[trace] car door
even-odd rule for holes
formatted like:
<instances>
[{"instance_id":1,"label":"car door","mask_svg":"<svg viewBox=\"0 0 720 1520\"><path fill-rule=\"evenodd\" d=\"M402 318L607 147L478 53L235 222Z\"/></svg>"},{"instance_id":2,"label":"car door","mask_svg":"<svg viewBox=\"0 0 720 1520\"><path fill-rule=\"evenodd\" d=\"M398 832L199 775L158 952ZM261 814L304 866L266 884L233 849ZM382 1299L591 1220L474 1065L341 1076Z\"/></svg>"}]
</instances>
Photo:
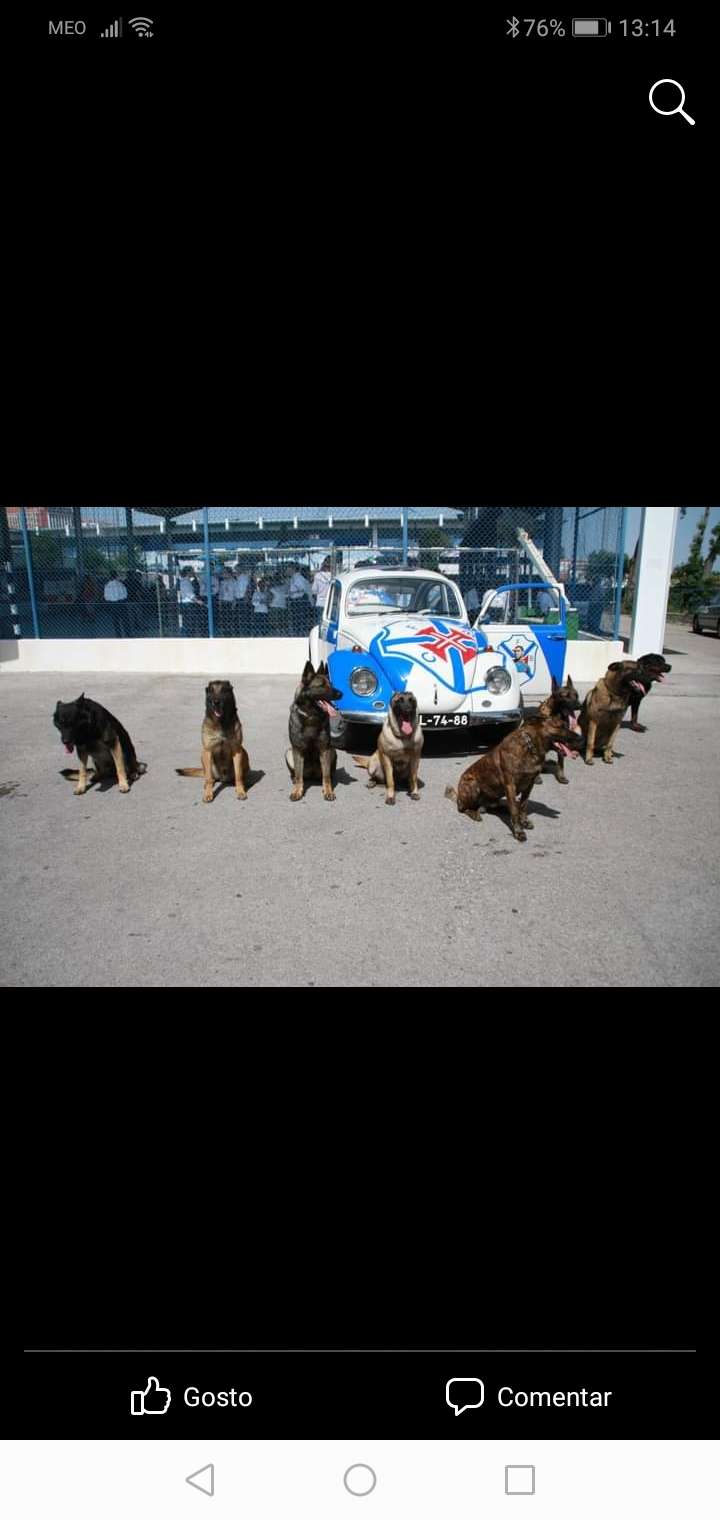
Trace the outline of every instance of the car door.
<instances>
[{"instance_id":1,"label":"car door","mask_svg":"<svg viewBox=\"0 0 720 1520\"><path fill-rule=\"evenodd\" d=\"M341 583L336 580L331 583L326 600L319 626L318 645L318 656L321 661L326 661L337 647L341 590Z\"/></svg>"},{"instance_id":2,"label":"car door","mask_svg":"<svg viewBox=\"0 0 720 1520\"><path fill-rule=\"evenodd\" d=\"M564 678L567 648L567 603L557 588L548 583L526 582L509 584L500 587L484 617L476 620L475 627L481 630L491 647L509 656L516 666L523 698L532 700L550 693L553 676L561 685Z\"/></svg>"}]
</instances>

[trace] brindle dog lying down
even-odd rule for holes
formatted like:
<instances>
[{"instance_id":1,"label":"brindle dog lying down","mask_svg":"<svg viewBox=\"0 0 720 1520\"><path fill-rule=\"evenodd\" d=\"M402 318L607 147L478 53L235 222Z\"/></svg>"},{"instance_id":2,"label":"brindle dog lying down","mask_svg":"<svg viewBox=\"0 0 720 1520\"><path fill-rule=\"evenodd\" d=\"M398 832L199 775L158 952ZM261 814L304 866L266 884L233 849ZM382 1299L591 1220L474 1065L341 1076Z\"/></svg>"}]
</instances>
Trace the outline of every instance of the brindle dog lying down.
<instances>
[{"instance_id":1,"label":"brindle dog lying down","mask_svg":"<svg viewBox=\"0 0 720 1520\"><path fill-rule=\"evenodd\" d=\"M480 757L461 774L457 789L450 787L446 789L445 796L457 802L458 811L478 822L482 812L506 799L510 813L513 835L519 842L526 842L525 829L534 827L527 817L528 802L534 785L541 772L547 751L554 748L561 755L574 754L567 743L577 725L572 714L558 713L549 716L530 719L503 740L496 748Z\"/></svg>"}]
</instances>

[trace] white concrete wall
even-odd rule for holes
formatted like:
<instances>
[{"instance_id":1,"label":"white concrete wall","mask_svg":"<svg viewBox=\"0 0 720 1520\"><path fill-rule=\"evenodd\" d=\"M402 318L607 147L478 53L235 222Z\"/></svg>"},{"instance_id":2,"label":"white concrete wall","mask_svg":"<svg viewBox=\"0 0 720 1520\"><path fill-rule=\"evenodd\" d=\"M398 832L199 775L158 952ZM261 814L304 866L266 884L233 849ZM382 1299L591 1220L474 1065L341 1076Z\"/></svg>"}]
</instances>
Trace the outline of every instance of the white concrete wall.
<instances>
[{"instance_id":1,"label":"white concrete wall","mask_svg":"<svg viewBox=\"0 0 720 1520\"><path fill-rule=\"evenodd\" d=\"M636 594L633 612L629 648L630 657L635 658L647 653L663 651L666 619L676 531L679 518L679 508L648 507L643 509L640 543L636 571Z\"/></svg>"},{"instance_id":2,"label":"white concrete wall","mask_svg":"<svg viewBox=\"0 0 720 1520\"><path fill-rule=\"evenodd\" d=\"M38 672L199 674L211 676L230 676L244 674L296 674L301 671L308 654L307 638L207 639L144 639L36 640L0 641L0 674ZM569 642L566 665L575 682L595 682L612 661L624 658L623 642L606 640L579 640Z\"/></svg>"}]
</instances>

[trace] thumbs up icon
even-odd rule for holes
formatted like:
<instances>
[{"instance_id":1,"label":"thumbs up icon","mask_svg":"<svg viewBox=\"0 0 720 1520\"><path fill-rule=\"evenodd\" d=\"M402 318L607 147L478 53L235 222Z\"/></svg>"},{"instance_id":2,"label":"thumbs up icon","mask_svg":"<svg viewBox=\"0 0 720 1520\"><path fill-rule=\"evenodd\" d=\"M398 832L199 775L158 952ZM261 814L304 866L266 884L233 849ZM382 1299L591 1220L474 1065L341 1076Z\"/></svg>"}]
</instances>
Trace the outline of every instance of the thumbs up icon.
<instances>
[{"instance_id":1,"label":"thumbs up icon","mask_svg":"<svg viewBox=\"0 0 720 1520\"><path fill-rule=\"evenodd\" d=\"M147 1387L143 1390L137 1390L131 1391L131 1415L156 1414L162 1414L166 1413L171 1401L171 1393L169 1389L160 1387L157 1378L149 1377Z\"/></svg>"}]
</instances>

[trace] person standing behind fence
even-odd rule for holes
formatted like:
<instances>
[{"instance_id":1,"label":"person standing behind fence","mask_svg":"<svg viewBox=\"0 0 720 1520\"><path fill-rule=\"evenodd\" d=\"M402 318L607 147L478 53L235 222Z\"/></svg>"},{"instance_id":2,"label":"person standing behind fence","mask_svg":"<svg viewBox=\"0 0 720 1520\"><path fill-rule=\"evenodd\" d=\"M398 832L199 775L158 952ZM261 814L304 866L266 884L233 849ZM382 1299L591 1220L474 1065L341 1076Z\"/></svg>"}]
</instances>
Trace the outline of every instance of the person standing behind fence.
<instances>
[{"instance_id":1,"label":"person standing behind fence","mask_svg":"<svg viewBox=\"0 0 720 1520\"><path fill-rule=\"evenodd\" d=\"M234 591L236 605L235 610L235 627L237 634L241 637L250 637L251 604L250 600L252 588L250 575L242 562L238 561L235 572Z\"/></svg>"},{"instance_id":2,"label":"person standing behind fence","mask_svg":"<svg viewBox=\"0 0 720 1520\"><path fill-rule=\"evenodd\" d=\"M234 631L235 595L235 578L231 568L227 566L222 569L219 580L218 598L220 631L224 637L231 637Z\"/></svg>"},{"instance_id":3,"label":"person standing behind fence","mask_svg":"<svg viewBox=\"0 0 720 1520\"><path fill-rule=\"evenodd\" d=\"M304 637L309 631L307 626L308 616L308 608L312 606L312 594L310 584L298 566L294 566L288 589L288 596L290 615L290 628L292 637Z\"/></svg>"},{"instance_id":4,"label":"person standing behind fence","mask_svg":"<svg viewBox=\"0 0 720 1520\"><path fill-rule=\"evenodd\" d=\"M269 623L269 616L268 593L264 577L259 577L254 591L252 595L253 625L253 636L267 636Z\"/></svg>"},{"instance_id":5,"label":"person standing behind fence","mask_svg":"<svg viewBox=\"0 0 720 1520\"><path fill-rule=\"evenodd\" d=\"M135 569L130 569L125 578L128 600L127 604L130 629L134 637L140 629L142 610L141 604L144 590L141 578Z\"/></svg>"},{"instance_id":6,"label":"person standing behind fence","mask_svg":"<svg viewBox=\"0 0 720 1520\"><path fill-rule=\"evenodd\" d=\"M128 592L119 575L115 575L106 582L104 589L104 600L109 604L116 637L130 637L127 602Z\"/></svg>"},{"instance_id":7,"label":"person standing behind fence","mask_svg":"<svg viewBox=\"0 0 720 1520\"><path fill-rule=\"evenodd\" d=\"M279 570L272 579L270 586L269 602L270 606L270 632L275 636L286 636L288 631L288 614L287 610L288 588L288 582L283 572Z\"/></svg>"},{"instance_id":8,"label":"person standing behind fence","mask_svg":"<svg viewBox=\"0 0 720 1520\"><path fill-rule=\"evenodd\" d=\"M90 625L91 630L94 630L96 614L100 599L99 589L92 575L86 574L80 586L78 599L82 616Z\"/></svg>"},{"instance_id":9,"label":"person standing behind fence","mask_svg":"<svg viewBox=\"0 0 720 1520\"><path fill-rule=\"evenodd\" d=\"M191 567L186 565L181 571L178 583L178 601L182 619L182 636L198 637L199 629L199 615L202 604L199 594L199 583L193 572Z\"/></svg>"},{"instance_id":10,"label":"person standing behind fence","mask_svg":"<svg viewBox=\"0 0 720 1520\"><path fill-rule=\"evenodd\" d=\"M315 606L315 617L317 624L321 622L327 596L327 592L332 580L331 566L332 562L330 557L326 557L321 566L314 576L311 588Z\"/></svg>"}]
</instances>

